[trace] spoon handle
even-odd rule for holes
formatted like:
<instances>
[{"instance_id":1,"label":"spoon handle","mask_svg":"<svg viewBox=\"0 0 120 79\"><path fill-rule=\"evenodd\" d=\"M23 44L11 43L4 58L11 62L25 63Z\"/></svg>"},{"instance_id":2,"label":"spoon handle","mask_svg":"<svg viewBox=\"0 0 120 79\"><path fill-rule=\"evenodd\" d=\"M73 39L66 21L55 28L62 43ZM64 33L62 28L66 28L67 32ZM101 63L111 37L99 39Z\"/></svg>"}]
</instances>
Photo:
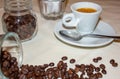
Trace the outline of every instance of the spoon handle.
<instances>
[{"instance_id":1,"label":"spoon handle","mask_svg":"<svg viewBox=\"0 0 120 79\"><path fill-rule=\"evenodd\" d=\"M101 37L108 38L120 39L120 36L117 36L105 35L93 34L87 34L83 36L95 37L96 37L103 38Z\"/></svg>"}]
</instances>

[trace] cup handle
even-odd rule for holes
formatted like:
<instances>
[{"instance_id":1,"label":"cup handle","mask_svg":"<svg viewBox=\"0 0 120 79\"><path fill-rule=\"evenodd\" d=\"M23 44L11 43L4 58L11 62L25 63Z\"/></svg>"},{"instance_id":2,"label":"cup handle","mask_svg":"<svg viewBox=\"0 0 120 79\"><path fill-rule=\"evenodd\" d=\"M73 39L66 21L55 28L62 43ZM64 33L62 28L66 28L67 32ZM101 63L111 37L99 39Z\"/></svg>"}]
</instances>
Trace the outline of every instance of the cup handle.
<instances>
[{"instance_id":1,"label":"cup handle","mask_svg":"<svg viewBox=\"0 0 120 79\"><path fill-rule=\"evenodd\" d=\"M62 21L62 23L66 26L64 27L69 27L67 28L72 27L76 27L79 21L79 19L75 18L74 14L73 13L69 13L69 14L64 15Z\"/></svg>"}]
</instances>

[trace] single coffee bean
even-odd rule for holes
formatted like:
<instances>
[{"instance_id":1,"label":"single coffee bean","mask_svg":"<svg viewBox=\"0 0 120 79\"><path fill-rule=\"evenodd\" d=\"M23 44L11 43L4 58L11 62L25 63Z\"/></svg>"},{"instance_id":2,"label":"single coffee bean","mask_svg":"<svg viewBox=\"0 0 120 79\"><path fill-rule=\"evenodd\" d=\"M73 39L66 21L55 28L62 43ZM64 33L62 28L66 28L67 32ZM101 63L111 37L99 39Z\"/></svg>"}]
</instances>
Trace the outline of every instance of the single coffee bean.
<instances>
[{"instance_id":1,"label":"single coffee bean","mask_svg":"<svg viewBox=\"0 0 120 79\"><path fill-rule=\"evenodd\" d=\"M112 64L116 62L114 61L116 60L112 59L110 60L110 64Z\"/></svg>"},{"instance_id":2,"label":"single coffee bean","mask_svg":"<svg viewBox=\"0 0 120 79\"><path fill-rule=\"evenodd\" d=\"M100 64L100 68L103 69L105 69L105 65L104 64Z\"/></svg>"},{"instance_id":3,"label":"single coffee bean","mask_svg":"<svg viewBox=\"0 0 120 79\"><path fill-rule=\"evenodd\" d=\"M6 68L10 67L10 65L9 61L4 61L2 65L2 66Z\"/></svg>"},{"instance_id":4,"label":"single coffee bean","mask_svg":"<svg viewBox=\"0 0 120 79\"><path fill-rule=\"evenodd\" d=\"M50 65L48 66L54 66L54 63L52 62L48 64Z\"/></svg>"},{"instance_id":5,"label":"single coffee bean","mask_svg":"<svg viewBox=\"0 0 120 79\"><path fill-rule=\"evenodd\" d=\"M107 71L103 69L101 72L104 74L107 74Z\"/></svg>"},{"instance_id":6,"label":"single coffee bean","mask_svg":"<svg viewBox=\"0 0 120 79\"><path fill-rule=\"evenodd\" d=\"M75 59L71 59L70 62L71 64L75 63L76 60Z\"/></svg>"},{"instance_id":7,"label":"single coffee bean","mask_svg":"<svg viewBox=\"0 0 120 79\"><path fill-rule=\"evenodd\" d=\"M68 57L66 56L64 56L61 58L63 61L68 59Z\"/></svg>"},{"instance_id":8,"label":"single coffee bean","mask_svg":"<svg viewBox=\"0 0 120 79\"><path fill-rule=\"evenodd\" d=\"M92 74L88 77L91 79L98 79L97 74Z\"/></svg>"},{"instance_id":9,"label":"single coffee bean","mask_svg":"<svg viewBox=\"0 0 120 79\"><path fill-rule=\"evenodd\" d=\"M46 69L49 65L48 64L44 64L44 66Z\"/></svg>"},{"instance_id":10,"label":"single coffee bean","mask_svg":"<svg viewBox=\"0 0 120 79\"><path fill-rule=\"evenodd\" d=\"M34 76L33 72L28 72L27 77L28 79L32 78L33 74Z\"/></svg>"},{"instance_id":11,"label":"single coffee bean","mask_svg":"<svg viewBox=\"0 0 120 79\"><path fill-rule=\"evenodd\" d=\"M78 73L80 69L81 68L75 67L75 72Z\"/></svg>"},{"instance_id":12,"label":"single coffee bean","mask_svg":"<svg viewBox=\"0 0 120 79\"><path fill-rule=\"evenodd\" d=\"M98 68L97 66L95 69L96 72L99 72L100 70L99 66Z\"/></svg>"},{"instance_id":13,"label":"single coffee bean","mask_svg":"<svg viewBox=\"0 0 120 79\"><path fill-rule=\"evenodd\" d=\"M8 71L4 71L3 73L6 77L10 77L8 76L10 75Z\"/></svg>"},{"instance_id":14,"label":"single coffee bean","mask_svg":"<svg viewBox=\"0 0 120 79\"><path fill-rule=\"evenodd\" d=\"M118 63L113 63L112 65L113 67L117 67L118 65Z\"/></svg>"},{"instance_id":15,"label":"single coffee bean","mask_svg":"<svg viewBox=\"0 0 120 79\"><path fill-rule=\"evenodd\" d=\"M76 64L75 67L80 68L80 65L78 64Z\"/></svg>"},{"instance_id":16,"label":"single coffee bean","mask_svg":"<svg viewBox=\"0 0 120 79\"><path fill-rule=\"evenodd\" d=\"M97 57L98 60L102 60L102 57Z\"/></svg>"},{"instance_id":17,"label":"single coffee bean","mask_svg":"<svg viewBox=\"0 0 120 79\"><path fill-rule=\"evenodd\" d=\"M27 68L24 68L20 71L24 74L27 74L29 72Z\"/></svg>"},{"instance_id":18,"label":"single coffee bean","mask_svg":"<svg viewBox=\"0 0 120 79\"><path fill-rule=\"evenodd\" d=\"M84 72L85 70L85 64L81 64L80 67L80 72Z\"/></svg>"},{"instance_id":19,"label":"single coffee bean","mask_svg":"<svg viewBox=\"0 0 120 79\"><path fill-rule=\"evenodd\" d=\"M6 59L7 59L8 55L3 55L3 58Z\"/></svg>"},{"instance_id":20,"label":"single coffee bean","mask_svg":"<svg viewBox=\"0 0 120 79\"><path fill-rule=\"evenodd\" d=\"M104 76L100 73L95 74L97 75L98 79L103 77Z\"/></svg>"},{"instance_id":21,"label":"single coffee bean","mask_svg":"<svg viewBox=\"0 0 120 79\"><path fill-rule=\"evenodd\" d=\"M20 79L26 79L26 76L23 74L21 74L19 78Z\"/></svg>"},{"instance_id":22,"label":"single coffee bean","mask_svg":"<svg viewBox=\"0 0 120 79\"><path fill-rule=\"evenodd\" d=\"M98 63L98 59L94 58L93 61L93 62Z\"/></svg>"},{"instance_id":23,"label":"single coffee bean","mask_svg":"<svg viewBox=\"0 0 120 79\"><path fill-rule=\"evenodd\" d=\"M90 64L90 68L91 66L94 70L96 67L92 64Z\"/></svg>"},{"instance_id":24,"label":"single coffee bean","mask_svg":"<svg viewBox=\"0 0 120 79\"><path fill-rule=\"evenodd\" d=\"M14 63L17 59L15 57L11 57L10 63Z\"/></svg>"}]
</instances>

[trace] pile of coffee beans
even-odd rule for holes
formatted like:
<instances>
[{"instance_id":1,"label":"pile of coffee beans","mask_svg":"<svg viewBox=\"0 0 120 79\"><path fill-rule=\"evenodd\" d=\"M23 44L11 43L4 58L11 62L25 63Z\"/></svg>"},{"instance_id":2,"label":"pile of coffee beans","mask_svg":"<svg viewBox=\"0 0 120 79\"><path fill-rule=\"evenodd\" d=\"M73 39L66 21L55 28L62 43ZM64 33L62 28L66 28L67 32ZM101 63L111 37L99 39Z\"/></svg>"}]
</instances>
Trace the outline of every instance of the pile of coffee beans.
<instances>
[{"instance_id":1,"label":"pile of coffee beans","mask_svg":"<svg viewBox=\"0 0 120 79\"><path fill-rule=\"evenodd\" d=\"M63 56L60 61L56 64L53 62L47 63L49 64L37 65L31 65L25 64L27 65L23 65L20 67L18 67L18 63L16 58L11 56L9 52L5 51L0 51L2 52L1 57L1 61L2 61L1 65L1 69L4 75L5 76L9 78L10 79L99 79L103 77L103 75L107 74L106 67L104 64L100 64L98 67L92 64L75 64L76 60L72 58L73 59L70 59L68 63L64 62L69 59L68 58L67 56ZM69 68L67 63L75 65L74 66L74 68ZM110 61L111 64L116 63L113 59L111 60ZM102 60L102 57L97 57L98 60ZM113 67L118 67L116 66L115 66Z\"/></svg>"},{"instance_id":2,"label":"pile of coffee beans","mask_svg":"<svg viewBox=\"0 0 120 79\"><path fill-rule=\"evenodd\" d=\"M19 36L21 40L23 40L30 39L33 35L36 29L36 19L33 15L29 14L24 15L20 16L15 16L9 15L6 13L4 13L3 18L3 22L5 23L3 23L6 28L5 27L6 31L13 32L17 33Z\"/></svg>"},{"instance_id":3,"label":"pile of coffee beans","mask_svg":"<svg viewBox=\"0 0 120 79\"><path fill-rule=\"evenodd\" d=\"M1 63L2 61L1 65L1 69L4 75L9 78L11 79L15 79L16 77L19 73L19 69L17 60L14 56L13 58L10 53L6 51L2 51L1 54Z\"/></svg>"}]
</instances>

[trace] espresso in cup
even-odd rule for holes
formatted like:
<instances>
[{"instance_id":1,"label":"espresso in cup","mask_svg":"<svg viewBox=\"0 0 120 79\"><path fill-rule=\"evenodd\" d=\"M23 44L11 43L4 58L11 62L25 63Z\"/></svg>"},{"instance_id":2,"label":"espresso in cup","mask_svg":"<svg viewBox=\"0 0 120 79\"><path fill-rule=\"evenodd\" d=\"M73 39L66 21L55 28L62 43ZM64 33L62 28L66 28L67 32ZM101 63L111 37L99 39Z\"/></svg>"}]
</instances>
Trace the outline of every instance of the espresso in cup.
<instances>
[{"instance_id":1,"label":"espresso in cup","mask_svg":"<svg viewBox=\"0 0 120 79\"><path fill-rule=\"evenodd\" d=\"M93 8L78 8L76 11L80 12L89 13L97 12L97 10Z\"/></svg>"}]
</instances>

